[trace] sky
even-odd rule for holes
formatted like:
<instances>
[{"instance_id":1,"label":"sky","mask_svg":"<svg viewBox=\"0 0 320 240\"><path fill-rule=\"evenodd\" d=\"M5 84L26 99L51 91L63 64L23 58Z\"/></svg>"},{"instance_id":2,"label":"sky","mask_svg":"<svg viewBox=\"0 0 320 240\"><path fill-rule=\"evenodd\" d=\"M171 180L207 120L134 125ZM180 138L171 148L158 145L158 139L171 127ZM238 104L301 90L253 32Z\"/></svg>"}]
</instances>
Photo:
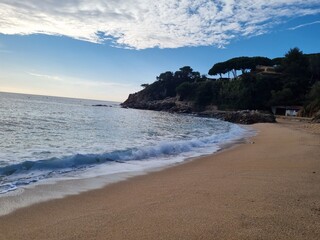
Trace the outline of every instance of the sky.
<instances>
[{"instance_id":1,"label":"sky","mask_svg":"<svg viewBox=\"0 0 320 240\"><path fill-rule=\"evenodd\" d=\"M141 84L154 82L161 73L167 71L177 71L180 67L189 66L205 75L213 64L240 56L263 56L271 58L283 56L290 48L298 47L305 53L320 53L320 0L165 0L41 0L0 0L0 92L11 92L93 99L123 102L131 93L141 90Z\"/></svg>"}]
</instances>

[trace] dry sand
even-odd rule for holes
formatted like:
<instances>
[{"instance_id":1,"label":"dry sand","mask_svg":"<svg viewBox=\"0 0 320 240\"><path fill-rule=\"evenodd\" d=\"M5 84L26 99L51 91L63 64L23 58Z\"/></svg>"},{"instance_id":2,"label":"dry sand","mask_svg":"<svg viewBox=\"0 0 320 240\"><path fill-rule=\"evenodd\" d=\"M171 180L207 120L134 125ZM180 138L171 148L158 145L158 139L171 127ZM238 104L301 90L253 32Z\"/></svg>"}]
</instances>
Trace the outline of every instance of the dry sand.
<instances>
[{"instance_id":1,"label":"dry sand","mask_svg":"<svg viewBox=\"0 0 320 240\"><path fill-rule=\"evenodd\" d=\"M320 239L320 135L316 133L319 126L304 128L303 123L287 122L282 120L276 124L259 124L253 125L260 133L251 140L254 144L247 143L220 153L202 158L168 169L107 186L107 187L58 200L54 200L18 210L11 214L0 218L0 240L21 239L151 239L293 239Z\"/></svg>"}]
</instances>

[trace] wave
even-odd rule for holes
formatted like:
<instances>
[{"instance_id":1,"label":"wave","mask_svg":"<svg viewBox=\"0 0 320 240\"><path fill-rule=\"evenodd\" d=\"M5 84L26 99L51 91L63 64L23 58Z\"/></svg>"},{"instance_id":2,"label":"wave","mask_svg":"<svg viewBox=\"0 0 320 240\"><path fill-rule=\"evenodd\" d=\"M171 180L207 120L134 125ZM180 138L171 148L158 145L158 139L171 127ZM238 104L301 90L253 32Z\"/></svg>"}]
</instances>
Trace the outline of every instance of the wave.
<instances>
[{"instance_id":1,"label":"wave","mask_svg":"<svg viewBox=\"0 0 320 240\"><path fill-rule=\"evenodd\" d=\"M203 138L166 142L161 142L157 145L121 150L99 154L76 154L71 156L67 156L59 158L54 158L31 161L27 161L3 167L0 167L0 194L15 190L20 186L26 185L37 182L41 180L57 177L72 172L83 171L89 168L110 162L116 163L120 164L135 160L141 160L148 161L159 158L163 159L165 166L165 159L182 154L182 153L195 152L199 155L203 154L205 148L211 147L211 153L219 149L218 145L229 141L241 138L245 132L245 130L236 125L232 125L228 133L218 134Z\"/></svg>"}]
</instances>

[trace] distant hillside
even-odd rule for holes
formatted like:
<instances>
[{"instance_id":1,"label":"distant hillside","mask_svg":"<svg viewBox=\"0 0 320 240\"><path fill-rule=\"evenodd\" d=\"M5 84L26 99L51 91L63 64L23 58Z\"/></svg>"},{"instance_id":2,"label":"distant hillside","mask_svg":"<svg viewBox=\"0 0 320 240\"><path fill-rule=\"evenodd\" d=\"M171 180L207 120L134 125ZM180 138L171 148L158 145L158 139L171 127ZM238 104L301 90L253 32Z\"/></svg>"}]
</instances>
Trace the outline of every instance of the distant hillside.
<instances>
[{"instance_id":1,"label":"distant hillside","mask_svg":"<svg viewBox=\"0 0 320 240\"><path fill-rule=\"evenodd\" d=\"M284 57L280 58L271 59L264 57L240 57L221 62L214 64L207 73L213 77L208 77L199 73L188 66L183 67L174 73L169 71L160 74L152 84L143 84L144 89L134 94L130 94L128 99L121 105L125 107L158 110L178 111L183 112L201 112L209 109L224 110L243 110L247 109L256 110L270 111L271 106L277 106L281 105L292 106L304 106L303 111L300 113L305 116L311 116L320 110L320 53L314 54L304 54L297 48L289 50Z\"/></svg>"}]
</instances>

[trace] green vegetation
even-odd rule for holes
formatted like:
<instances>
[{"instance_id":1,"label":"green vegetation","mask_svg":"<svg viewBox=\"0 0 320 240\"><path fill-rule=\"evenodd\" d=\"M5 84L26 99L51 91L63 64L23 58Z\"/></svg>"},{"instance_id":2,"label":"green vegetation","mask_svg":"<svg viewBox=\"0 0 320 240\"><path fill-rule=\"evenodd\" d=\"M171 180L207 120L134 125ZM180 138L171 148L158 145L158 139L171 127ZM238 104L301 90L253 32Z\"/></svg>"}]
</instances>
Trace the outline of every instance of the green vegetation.
<instances>
[{"instance_id":1,"label":"green vegetation","mask_svg":"<svg viewBox=\"0 0 320 240\"><path fill-rule=\"evenodd\" d=\"M306 103L303 109L303 115L309 117L311 117L316 113L320 111L320 81L319 81L315 83L311 89L312 90L308 93Z\"/></svg>"},{"instance_id":2,"label":"green vegetation","mask_svg":"<svg viewBox=\"0 0 320 240\"><path fill-rule=\"evenodd\" d=\"M235 79L237 76L237 71L241 71L243 75L245 72L255 70L256 66L261 65L268 66L272 66L273 64L272 60L268 58L262 57L239 57L237 58L233 58L224 62L221 62L214 65L213 66L209 71L209 75L220 75L220 79L222 76L222 74L226 74L227 72L230 77L230 71Z\"/></svg>"},{"instance_id":3,"label":"green vegetation","mask_svg":"<svg viewBox=\"0 0 320 240\"><path fill-rule=\"evenodd\" d=\"M240 57L217 63L209 70L208 74L218 78L209 78L195 71L191 67L186 66L173 73L169 71L160 74L155 82L151 84L143 84L144 89L139 93L145 101L160 100L170 97L177 97L178 100L191 102L200 109L210 105L214 105L223 110L254 109L265 110L269 111L271 106L282 105L297 105L304 106L303 115L310 116L320 109L320 54L315 54L305 55L297 48L293 48L288 51L283 58L270 59L265 57Z\"/></svg>"}]
</instances>

